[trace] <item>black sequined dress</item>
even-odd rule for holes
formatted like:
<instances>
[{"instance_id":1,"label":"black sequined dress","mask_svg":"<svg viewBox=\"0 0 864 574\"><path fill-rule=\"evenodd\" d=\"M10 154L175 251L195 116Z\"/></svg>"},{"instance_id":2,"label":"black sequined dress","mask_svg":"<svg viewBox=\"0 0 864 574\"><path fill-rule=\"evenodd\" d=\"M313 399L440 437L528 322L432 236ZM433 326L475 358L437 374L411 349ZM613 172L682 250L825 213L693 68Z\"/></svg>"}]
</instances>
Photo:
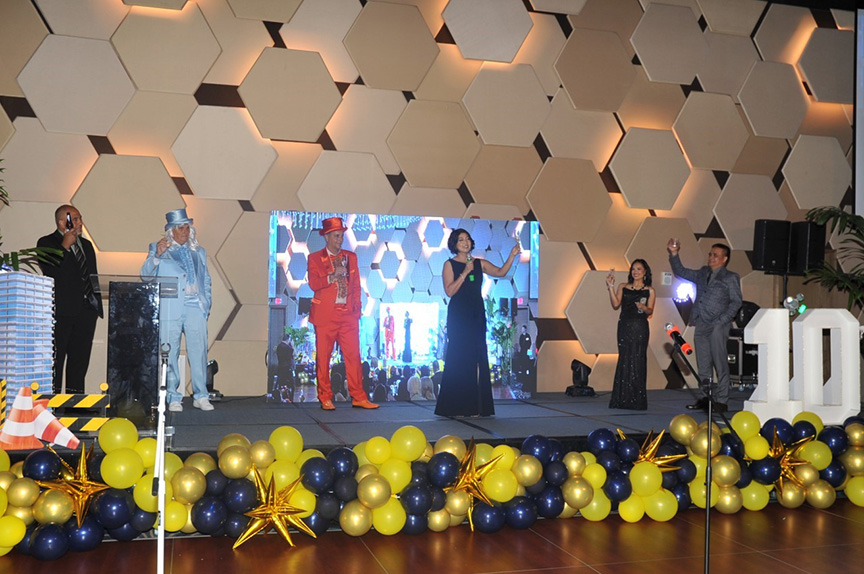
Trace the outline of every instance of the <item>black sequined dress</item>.
<instances>
[{"instance_id":1,"label":"black sequined dress","mask_svg":"<svg viewBox=\"0 0 864 574\"><path fill-rule=\"evenodd\" d=\"M619 355L609 408L640 410L647 410L646 380L647 376L647 351L649 336L648 316L637 308L636 303L641 300L646 304L650 293L648 289L637 290L624 288L622 292L622 300L617 332L618 347Z\"/></svg>"}]
</instances>

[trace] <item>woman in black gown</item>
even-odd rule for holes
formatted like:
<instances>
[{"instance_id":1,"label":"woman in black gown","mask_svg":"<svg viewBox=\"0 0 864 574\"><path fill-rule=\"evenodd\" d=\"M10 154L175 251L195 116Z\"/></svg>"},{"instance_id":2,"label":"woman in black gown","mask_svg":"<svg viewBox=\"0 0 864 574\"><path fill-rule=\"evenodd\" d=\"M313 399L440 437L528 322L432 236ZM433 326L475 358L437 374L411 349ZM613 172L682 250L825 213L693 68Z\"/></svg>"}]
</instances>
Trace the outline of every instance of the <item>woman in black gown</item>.
<instances>
[{"instance_id":1,"label":"woman in black gown","mask_svg":"<svg viewBox=\"0 0 864 574\"><path fill-rule=\"evenodd\" d=\"M627 283L621 283L615 289L614 274L610 272L606 280L612 307L620 310L617 332L618 348L619 354L609 408L640 410L647 410L646 380L647 376L647 349L649 337L648 319L653 312L655 300L655 291L651 286L652 280L650 266L642 259L635 259L631 265Z\"/></svg>"},{"instance_id":2,"label":"woman in black gown","mask_svg":"<svg viewBox=\"0 0 864 574\"><path fill-rule=\"evenodd\" d=\"M408 311L405 312L404 327L405 334L404 341L404 347L402 355L402 361L405 363L411 363L413 360L411 337L411 328L413 321Z\"/></svg>"},{"instance_id":3,"label":"woman in black gown","mask_svg":"<svg viewBox=\"0 0 864 574\"><path fill-rule=\"evenodd\" d=\"M465 229L454 229L448 239L448 247L455 256L444 263L442 276L446 294L451 297L447 310L447 332L449 337L442 380L435 413L442 416L494 416L494 411L486 339L486 325L485 310L481 292L484 273L493 277L502 277L507 274L521 250L517 240L504 265L500 268L486 260L471 257L474 241Z\"/></svg>"}]
</instances>

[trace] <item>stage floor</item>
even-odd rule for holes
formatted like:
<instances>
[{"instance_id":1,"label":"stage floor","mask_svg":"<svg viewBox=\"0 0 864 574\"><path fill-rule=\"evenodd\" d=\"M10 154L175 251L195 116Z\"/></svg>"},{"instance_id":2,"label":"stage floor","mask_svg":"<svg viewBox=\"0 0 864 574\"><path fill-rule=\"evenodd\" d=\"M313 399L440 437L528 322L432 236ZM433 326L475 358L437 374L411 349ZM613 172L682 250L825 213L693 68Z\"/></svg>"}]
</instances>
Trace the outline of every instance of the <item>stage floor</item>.
<instances>
[{"instance_id":1,"label":"stage floor","mask_svg":"<svg viewBox=\"0 0 864 574\"><path fill-rule=\"evenodd\" d=\"M274 429L283 425L293 426L302 434L306 448L315 448L326 451L338 446L353 446L374 436L390 437L395 430L406 425L413 425L423 430L430 442L449 434L492 444L507 443L517 445L527 436L536 434L563 439L568 447L577 448L591 430L602 427L619 429L638 440L652 430L657 433L666 428L675 415L687 412L700 422L706 419L705 413L685 410L686 405L693 402L693 395L687 390L648 390L648 411L632 411L608 408L609 393L599 393L594 397L569 397L562 393L541 393L527 399L495 400L496 415L492 417L455 419L434 415L434 401L387 402L374 412L351 407L349 402L337 402L335 411L323 411L317 402L293 404L266 403L263 397L228 397L214 403L215 411L203 412L191 407L191 400L184 401L184 412L168 414L167 425L174 430L168 448L177 452L214 451L220 439L228 433L241 433L251 441L266 440ZM752 391L732 390L727 418L739 410Z\"/></svg>"}]
</instances>

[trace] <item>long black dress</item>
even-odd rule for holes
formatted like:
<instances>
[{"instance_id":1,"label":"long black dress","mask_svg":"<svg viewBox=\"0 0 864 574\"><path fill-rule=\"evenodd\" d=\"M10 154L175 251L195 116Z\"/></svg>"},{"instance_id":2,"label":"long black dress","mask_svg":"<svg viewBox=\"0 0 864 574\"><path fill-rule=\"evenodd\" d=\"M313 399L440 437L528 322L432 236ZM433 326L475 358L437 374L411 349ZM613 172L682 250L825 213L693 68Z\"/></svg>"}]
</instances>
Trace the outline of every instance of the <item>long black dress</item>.
<instances>
[{"instance_id":1,"label":"long black dress","mask_svg":"<svg viewBox=\"0 0 864 574\"><path fill-rule=\"evenodd\" d=\"M647 410L646 380L647 376L647 350L649 335L648 316L637 308L636 303L641 299L647 300L650 294L648 289L637 290L624 288L622 293L621 310L618 323L617 335L619 355L609 407L613 408L637 410Z\"/></svg>"},{"instance_id":2,"label":"long black dress","mask_svg":"<svg viewBox=\"0 0 864 574\"><path fill-rule=\"evenodd\" d=\"M411 326L414 320L407 316L404 321L405 339L404 347L402 355L402 361L405 363L411 363L413 359L411 337Z\"/></svg>"},{"instance_id":3,"label":"long black dress","mask_svg":"<svg viewBox=\"0 0 864 574\"><path fill-rule=\"evenodd\" d=\"M480 260L473 259L473 270L457 292L453 296L448 304L447 323L448 343L442 380L435 413L442 416L485 416L494 415L494 408L486 342L486 325L485 310L481 293L483 275ZM450 259L455 278L466 268L464 263Z\"/></svg>"}]
</instances>

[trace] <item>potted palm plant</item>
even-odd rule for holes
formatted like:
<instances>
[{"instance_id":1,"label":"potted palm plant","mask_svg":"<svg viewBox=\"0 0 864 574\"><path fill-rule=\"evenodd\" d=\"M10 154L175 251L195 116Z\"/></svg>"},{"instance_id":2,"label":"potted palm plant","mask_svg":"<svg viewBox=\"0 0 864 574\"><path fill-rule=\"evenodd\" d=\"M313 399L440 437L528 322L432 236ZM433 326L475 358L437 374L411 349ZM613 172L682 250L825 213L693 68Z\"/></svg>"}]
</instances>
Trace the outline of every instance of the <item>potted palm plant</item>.
<instances>
[{"instance_id":1,"label":"potted palm plant","mask_svg":"<svg viewBox=\"0 0 864 574\"><path fill-rule=\"evenodd\" d=\"M810 209L806 216L807 220L826 226L829 233L835 233L843 237L837 250L837 260L833 262L824 262L821 266L808 270L805 283L816 282L830 291L838 291L847 295L847 310L851 311L854 306L864 307L864 217L846 211L839 207L827 206Z\"/></svg>"}]
</instances>

